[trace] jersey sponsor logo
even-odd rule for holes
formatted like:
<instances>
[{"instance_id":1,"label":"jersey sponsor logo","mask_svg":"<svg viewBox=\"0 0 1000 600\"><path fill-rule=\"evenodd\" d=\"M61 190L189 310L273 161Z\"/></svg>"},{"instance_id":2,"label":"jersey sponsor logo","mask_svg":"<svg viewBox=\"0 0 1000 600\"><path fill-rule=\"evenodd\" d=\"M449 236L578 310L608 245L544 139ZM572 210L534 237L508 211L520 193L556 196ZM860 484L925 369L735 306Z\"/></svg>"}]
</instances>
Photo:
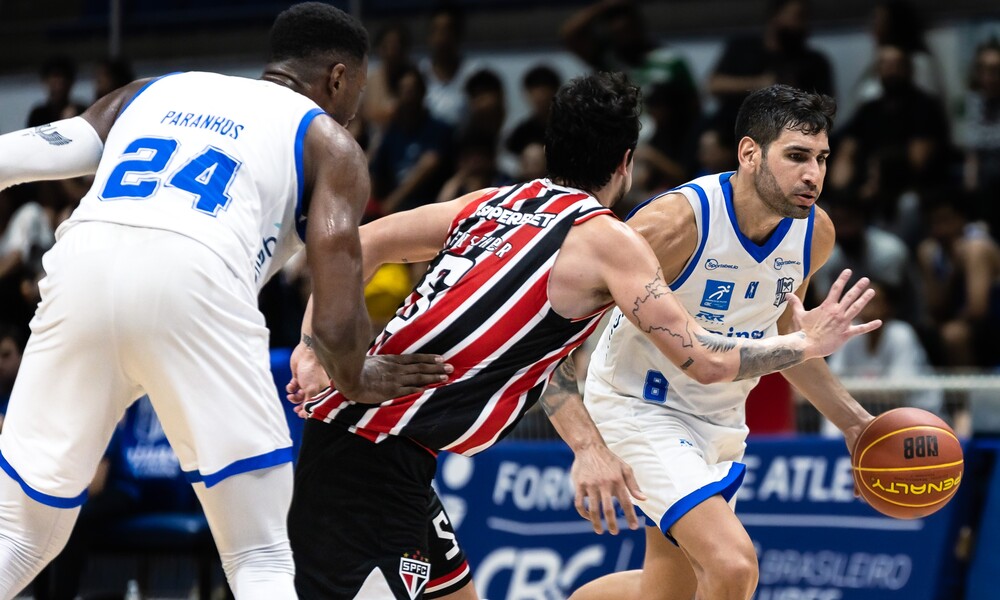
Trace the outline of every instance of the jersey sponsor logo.
<instances>
[{"instance_id":1,"label":"jersey sponsor logo","mask_svg":"<svg viewBox=\"0 0 1000 600\"><path fill-rule=\"evenodd\" d=\"M733 327L729 327L727 332L705 329L711 333L730 338L736 337L736 338L759 339L764 338L765 330L737 330Z\"/></svg>"},{"instance_id":2,"label":"jersey sponsor logo","mask_svg":"<svg viewBox=\"0 0 1000 600\"><path fill-rule=\"evenodd\" d=\"M778 307L779 306L786 301L786 295L792 293L795 280L789 276L788 278L780 278L777 280L774 306Z\"/></svg>"},{"instance_id":3,"label":"jersey sponsor logo","mask_svg":"<svg viewBox=\"0 0 1000 600\"><path fill-rule=\"evenodd\" d=\"M713 313L706 311L699 311L695 316L696 319L715 323L724 323L724 314L719 314Z\"/></svg>"},{"instance_id":4,"label":"jersey sponsor logo","mask_svg":"<svg viewBox=\"0 0 1000 600\"><path fill-rule=\"evenodd\" d=\"M733 290L735 285L733 282L714 280L710 279L706 281L706 285L702 300L700 305L705 308L724 311L729 309Z\"/></svg>"},{"instance_id":5,"label":"jersey sponsor logo","mask_svg":"<svg viewBox=\"0 0 1000 600\"><path fill-rule=\"evenodd\" d=\"M781 270L784 266L789 265L802 265L801 261L785 259L778 257L776 257L773 264L775 270Z\"/></svg>"},{"instance_id":6,"label":"jersey sponsor logo","mask_svg":"<svg viewBox=\"0 0 1000 600\"><path fill-rule=\"evenodd\" d=\"M748 284L745 292L744 299L754 299L756 294L759 283L759 281L753 281Z\"/></svg>"},{"instance_id":7,"label":"jersey sponsor logo","mask_svg":"<svg viewBox=\"0 0 1000 600\"><path fill-rule=\"evenodd\" d=\"M718 262L718 259L710 258L706 260L704 265L705 269L709 270L724 269L737 270L740 268L736 265Z\"/></svg>"},{"instance_id":8,"label":"jersey sponsor logo","mask_svg":"<svg viewBox=\"0 0 1000 600\"><path fill-rule=\"evenodd\" d=\"M551 213L524 213L511 210L498 206L494 206L485 204L476 210L475 216L495 221L503 225L507 225L516 226L526 224L541 228L545 228L555 219L556 215Z\"/></svg>"},{"instance_id":9,"label":"jersey sponsor logo","mask_svg":"<svg viewBox=\"0 0 1000 600\"><path fill-rule=\"evenodd\" d=\"M414 559L406 556L400 558L399 573L408 594L412 600L416 600L424 587L429 580L430 570L430 564L417 553Z\"/></svg>"}]
</instances>

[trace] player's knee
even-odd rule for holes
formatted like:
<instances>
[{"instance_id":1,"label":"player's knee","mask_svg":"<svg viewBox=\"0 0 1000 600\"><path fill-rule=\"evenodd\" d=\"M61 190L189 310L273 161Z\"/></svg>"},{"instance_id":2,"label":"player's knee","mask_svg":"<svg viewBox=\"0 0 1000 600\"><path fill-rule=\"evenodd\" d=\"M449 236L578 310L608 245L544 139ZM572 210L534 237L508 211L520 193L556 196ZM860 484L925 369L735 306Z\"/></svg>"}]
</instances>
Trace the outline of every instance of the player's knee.
<instances>
[{"instance_id":1,"label":"player's knee","mask_svg":"<svg viewBox=\"0 0 1000 600\"><path fill-rule=\"evenodd\" d=\"M747 544L742 544L735 547L720 548L713 554L712 558L696 570L700 589L711 590L712 598L731 600L746 600L750 598L757 585L759 572L757 559L749 539Z\"/></svg>"},{"instance_id":2,"label":"player's knee","mask_svg":"<svg viewBox=\"0 0 1000 600\"><path fill-rule=\"evenodd\" d=\"M264 546L260 546L221 554L223 568L228 579L232 581L242 578L254 577L258 575L266 577L272 574L287 575L294 575L294 563L291 549L287 542L276 542L276 543Z\"/></svg>"}]
</instances>

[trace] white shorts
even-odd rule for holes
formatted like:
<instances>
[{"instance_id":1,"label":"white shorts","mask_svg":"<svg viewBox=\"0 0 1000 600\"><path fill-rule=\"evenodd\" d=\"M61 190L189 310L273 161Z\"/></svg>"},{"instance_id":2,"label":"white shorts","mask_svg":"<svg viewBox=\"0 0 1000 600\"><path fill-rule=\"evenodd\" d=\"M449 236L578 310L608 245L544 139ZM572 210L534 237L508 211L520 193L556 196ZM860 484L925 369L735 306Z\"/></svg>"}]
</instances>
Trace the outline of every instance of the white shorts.
<instances>
[{"instance_id":1,"label":"white shorts","mask_svg":"<svg viewBox=\"0 0 1000 600\"><path fill-rule=\"evenodd\" d=\"M670 539L669 529L688 511L710 497L719 494L735 508L735 494L742 482L746 467L740 461L743 456L748 429L718 426L690 415L632 397L620 396L605 391L597 392L587 387L586 406L610 449L632 467L639 487L648 498L644 501L636 501L636 507L645 515L650 526L656 526Z\"/></svg>"},{"instance_id":2,"label":"white shorts","mask_svg":"<svg viewBox=\"0 0 1000 600\"><path fill-rule=\"evenodd\" d=\"M252 287L238 279L218 255L199 242L174 232L89 221L70 228L43 260L47 275L40 283L42 299L31 325L32 331L13 390L0 439L0 466L36 501L66 509L82 504L95 470L124 411L138 397L147 392L188 480L211 486L232 475L288 462L293 458L287 423L269 369L268 336Z\"/></svg>"}]
</instances>

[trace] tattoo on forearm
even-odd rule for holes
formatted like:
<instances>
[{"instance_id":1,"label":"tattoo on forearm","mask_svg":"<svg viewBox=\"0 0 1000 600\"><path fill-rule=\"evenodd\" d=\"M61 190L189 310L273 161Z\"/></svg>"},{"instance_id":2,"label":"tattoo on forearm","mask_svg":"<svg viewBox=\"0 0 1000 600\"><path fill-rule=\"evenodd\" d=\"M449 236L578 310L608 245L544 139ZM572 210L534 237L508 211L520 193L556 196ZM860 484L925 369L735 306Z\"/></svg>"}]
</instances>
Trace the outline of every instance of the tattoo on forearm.
<instances>
[{"instance_id":1,"label":"tattoo on forearm","mask_svg":"<svg viewBox=\"0 0 1000 600\"><path fill-rule=\"evenodd\" d=\"M680 366L681 370L686 370L695 362L693 358L690 357Z\"/></svg>"},{"instance_id":2,"label":"tattoo on forearm","mask_svg":"<svg viewBox=\"0 0 1000 600\"><path fill-rule=\"evenodd\" d=\"M686 329L685 333L676 333L667 327L649 322L649 318L647 315L645 323L643 320L642 309L647 302L660 298L670 292L670 287L662 280L662 270L658 269L655 279L644 287L648 294L642 298L636 298L633 311L632 312L638 325L639 329L647 333L651 333L654 331L662 331L680 340L682 347L693 347L690 331Z\"/></svg>"},{"instance_id":3,"label":"tattoo on forearm","mask_svg":"<svg viewBox=\"0 0 1000 600\"><path fill-rule=\"evenodd\" d=\"M548 387L539 402L547 416L552 416L570 399L579 395L575 365L571 357L567 357L555 372Z\"/></svg>"},{"instance_id":4,"label":"tattoo on forearm","mask_svg":"<svg viewBox=\"0 0 1000 600\"><path fill-rule=\"evenodd\" d=\"M709 333L705 334L697 334L696 338L700 344L711 352L722 353L730 351L736 347L736 340Z\"/></svg>"},{"instance_id":5,"label":"tattoo on forearm","mask_svg":"<svg viewBox=\"0 0 1000 600\"><path fill-rule=\"evenodd\" d=\"M308 348L312 349L313 347L313 340L311 336L307 334L303 333L302 336L302 343Z\"/></svg>"},{"instance_id":6,"label":"tattoo on forearm","mask_svg":"<svg viewBox=\"0 0 1000 600\"><path fill-rule=\"evenodd\" d=\"M801 363L803 359L803 351L782 347L759 350L743 345L740 349L740 367L735 380L740 380L758 377L773 372L779 371Z\"/></svg>"}]
</instances>

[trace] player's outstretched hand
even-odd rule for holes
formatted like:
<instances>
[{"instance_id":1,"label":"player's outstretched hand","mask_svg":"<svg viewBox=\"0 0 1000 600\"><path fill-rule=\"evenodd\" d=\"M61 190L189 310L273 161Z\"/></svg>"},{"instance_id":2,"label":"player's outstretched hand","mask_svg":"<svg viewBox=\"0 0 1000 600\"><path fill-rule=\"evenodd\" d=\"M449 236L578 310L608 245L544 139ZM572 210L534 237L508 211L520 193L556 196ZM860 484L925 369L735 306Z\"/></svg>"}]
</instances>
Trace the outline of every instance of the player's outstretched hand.
<instances>
[{"instance_id":1,"label":"player's outstretched hand","mask_svg":"<svg viewBox=\"0 0 1000 600\"><path fill-rule=\"evenodd\" d=\"M379 355L366 357L359 384L356 389L339 389L349 400L364 404L379 404L387 400L423 391L425 387L446 382L453 369L441 356L430 354L409 354L405 355Z\"/></svg>"},{"instance_id":2,"label":"player's outstretched hand","mask_svg":"<svg viewBox=\"0 0 1000 600\"><path fill-rule=\"evenodd\" d=\"M850 269L845 269L833 284L828 295L821 305L810 311L805 311L800 299L793 294L788 294L787 299L793 310L793 322L796 328L804 332L810 345L810 355L815 356L828 356L841 347L851 338L870 332L881 326L881 319L855 325L851 323L875 295L874 290L868 289L869 282L868 278L862 278L845 293L844 290L851 275Z\"/></svg>"},{"instance_id":3,"label":"player's outstretched hand","mask_svg":"<svg viewBox=\"0 0 1000 600\"><path fill-rule=\"evenodd\" d=\"M608 448L602 444L576 452L571 471L571 476L575 486L575 507L582 518L590 520L596 533L603 534L605 520L609 532L614 536L619 530L614 500L621 506L630 529L636 530L640 525L631 498L646 500L645 496L638 486L631 468Z\"/></svg>"}]
</instances>

